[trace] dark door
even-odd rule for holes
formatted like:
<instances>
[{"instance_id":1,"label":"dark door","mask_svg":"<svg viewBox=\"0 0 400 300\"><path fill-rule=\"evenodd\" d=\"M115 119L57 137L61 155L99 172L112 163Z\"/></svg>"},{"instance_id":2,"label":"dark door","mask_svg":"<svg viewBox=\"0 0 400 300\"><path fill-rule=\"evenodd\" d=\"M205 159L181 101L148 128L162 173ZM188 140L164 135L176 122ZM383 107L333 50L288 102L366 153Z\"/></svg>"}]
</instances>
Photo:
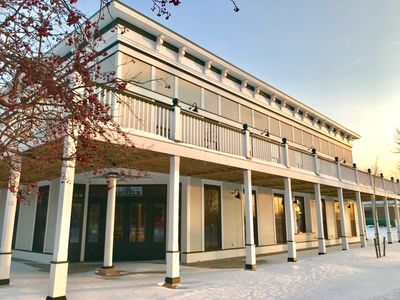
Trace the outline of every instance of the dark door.
<instances>
[{"instance_id":1,"label":"dark door","mask_svg":"<svg viewBox=\"0 0 400 300\"><path fill-rule=\"evenodd\" d=\"M33 240L32 249L33 252L43 252L44 246L44 242L46 226L47 218L48 201L49 195L49 186L42 186L44 187L39 187L37 204L36 211L35 223Z\"/></svg>"},{"instance_id":2,"label":"dark door","mask_svg":"<svg viewBox=\"0 0 400 300\"><path fill-rule=\"evenodd\" d=\"M287 239L286 238L286 231L285 212L284 199L284 195L280 194L274 194L274 207L275 217L276 239L276 243L278 244L282 244L286 243Z\"/></svg>"},{"instance_id":3,"label":"dark door","mask_svg":"<svg viewBox=\"0 0 400 300\"><path fill-rule=\"evenodd\" d=\"M157 185L131 186L117 186L117 197L114 232L114 260L146 260L165 259L166 225L166 203L167 185Z\"/></svg>"},{"instance_id":4,"label":"dark door","mask_svg":"<svg viewBox=\"0 0 400 300\"><path fill-rule=\"evenodd\" d=\"M72 262L76 262L80 260L80 256L82 233L83 209L84 205L85 191L85 184L74 184L72 205L71 212L70 234L69 239L68 260Z\"/></svg>"},{"instance_id":5,"label":"dark door","mask_svg":"<svg viewBox=\"0 0 400 300\"><path fill-rule=\"evenodd\" d=\"M326 212L326 200L324 199L321 200L322 208L323 225L324 231L324 238L327 239L328 239L327 223Z\"/></svg>"},{"instance_id":6,"label":"dark door","mask_svg":"<svg viewBox=\"0 0 400 300\"><path fill-rule=\"evenodd\" d=\"M205 242L205 251L220 250L222 246L221 235L221 192L219 186L208 185L204 185L204 226L205 234L204 232Z\"/></svg>"},{"instance_id":7,"label":"dark door","mask_svg":"<svg viewBox=\"0 0 400 300\"><path fill-rule=\"evenodd\" d=\"M88 209L87 222L86 244L85 249L85 260L90 261L96 261L103 260L104 254L105 223L106 218L107 192L107 185L91 185L89 189Z\"/></svg>"}]
</instances>

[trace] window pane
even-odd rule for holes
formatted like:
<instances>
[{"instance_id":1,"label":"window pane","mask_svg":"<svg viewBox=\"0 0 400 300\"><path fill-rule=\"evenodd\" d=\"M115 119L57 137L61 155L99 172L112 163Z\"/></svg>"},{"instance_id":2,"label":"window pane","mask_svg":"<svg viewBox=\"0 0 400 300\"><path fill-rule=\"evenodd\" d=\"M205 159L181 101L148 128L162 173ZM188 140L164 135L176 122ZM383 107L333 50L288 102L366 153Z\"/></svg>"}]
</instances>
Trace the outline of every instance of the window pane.
<instances>
[{"instance_id":1,"label":"window pane","mask_svg":"<svg viewBox=\"0 0 400 300\"><path fill-rule=\"evenodd\" d=\"M233 120L238 121L238 104L226 98L221 97L221 114L222 116Z\"/></svg>"},{"instance_id":2,"label":"window pane","mask_svg":"<svg viewBox=\"0 0 400 300\"><path fill-rule=\"evenodd\" d=\"M274 194L274 209L275 217L276 239L276 243L279 244L286 243L286 231L285 214L284 199L283 195L278 194Z\"/></svg>"},{"instance_id":3,"label":"window pane","mask_svg":"<svg viewBox=\"0 0 400 300\"><path fill-rule=\"evenodd\" d=\"M124 204L122 203L116 203L115 212L114 234L114 241L117 242L122 241L123 239L124 211Z\"/></svg>"},{"instance_id":4,"label":"window pane","mask_svg":"<svg viewBox=\"0 0 400 300\"><path fill-rule=\"evenodd\" d=\"M206 90L204 90L204 109L208 111L213 113L218 114L218 95L210 91Z\"/></svg>"},{"instance_id":5,"label":"window pane","mask_svg":"<svg viewBox=\"0 0 400 300\"><path fill-rule=\"evenodd\" d=\"M307 147L311 147L313 146L312 141L312 135L308 133L303 131L303 145Z\"/></svg>"},{"instance_id":6,"label":"window pane","mask_svg":"<svg viewBox=\"0 0 400 300\"><path fill-rule=\"evenodd\" d=\"M279 121L277 119L270 117L270 133L276 136L280 136L279 131Z\"/></svg>"},{"instance_id":7,"label":"window pane","mask_svg":"<svg viewBox=\"0 0 400 300\"><path fill-rule=\"evenodd\" d=\"M163 203L156 203L154 206L154 227L153 242L164 242L165 240L165 221L166 211L165 204Z\"/></svg>"},{"instance_id":8,"label":"window pane","mask_svg":"<svg viewBox=\"0 0 400 300\"><path fill-rule=\"evenodd\" d=\"M43 252L46 226L47 214L48 203L49 193L49 186L39 187L39 190L37 204L35 222L33 242L32 251L37 252Z\"/></svg>"},{"instance_id":9,"label":"window pane","mask_svg":"<svg viewBox=\"0 0 400 300\"><path fill-rule=\"evenodd\" d=\"M296 233L302 233L306 232L305 214L304 203L304 199L305 198L296 196L295 199L294 204L294 208L296 219Z\"/></svg>"},{"instance_id":10,"label":"window pane","mask_svg":"<svg viewBox=\"0 0 400 300\"><path fill-rule=\"evenodd\" d=\"M301 131L300 129L294 127L293 129L294 131L294 142L295 142L301 145L302 144L302 140Z\"/></svg>"},{"instance_id":11,"label":"window pane","mask_svg":"<svg viewBox=\"0 0 400 300\"><path fill-rule=\"evenodd\" d=\"M144 242L145 240L145 205L141 203L136 203L138 204L134 204L131 206L130 217L130 242Z\"/></svg>"},{"instance_id":12,"label":"window pane","mask_svg":"<svg viewBox=\"0 0 400 300\"><path fill-rule=\"evenodd\" d=\"M249 108L245 106L241 105L241 122L242 124L246 124L250 126L253 126L252 119L252 110Z\"/></svg>"},{"instance_id":13,"label":"window pane","mask_svg":"<svg viewBox=\"0 0 400 300\"><path fill-rule=\"evenodd\" d=\"M201 91L200 87L194 84L183 79L179 78L178 85L178 97L180 101L190 104L195 103L199 106L200 106L201 98Z\"/></svg>"},{"instance_id":14,"label":"window pane","mask_svg":"<svg viewBox=\"0 0 400 300\"><path fill-rule=\"evenodd\" d=\"M204 225L205 235L205 250L220 250L222 245L221 236L221 208L220 187L218 186L204 185L204 210L205 220Z\"/></svg>"},{"instance_id":15,"label":"window pane","mask_svg":"<svg viewBox=\"0 0 400 300\"><path fill-rule=\"evenodd\" d=\"M268 121L267 116L257 111L254 111L254 127L258 129L263 130L268 129Z\"/></svg>"},{"instance_id":16,"label":"window pane","mask_svg":"<svg viewBox=\"0 0 400 300\"><path fill-rule=\"evenodd\" d=\"M175 79L174 75L159 69L156 69L155 76L155 91L168 97L174 97Z\"/></svg>"},{"instance_id":17,"label":"window pane","mask_svg":"<svg viewBox=\"0 0 400 300\"><path fill-rule=\"evenodd\" d=\"M124 54L122 56L121 71L122 69L121 75L122 79L130 81L139 85L146 88L151 88L151 66L148 64L140 60Z\"/></svg>"},{"instance_id":18,"label":"window pane","mask_svg":"<svg viewBox=\"0 0 400 300\"><path fill-rule=\"evenodd\" d=\"M281 122L281 131L282 137L286 138L287 140L291 141L293 140L292 127L292 126L287 124L283 122Z\"/></svg>"},{"instance_id":19,"label":"window pane","mask_svg":"<svg viewBox=\"0 0 400 300\"><path fill-rule=\"evenodd\" d=\"M88 219L88 236L87 241L90 242L98 242L99 236L99 230L100 210L100 205L101 204L98 203L94 204L90 204Z\"/></svg>"}]
</instances>

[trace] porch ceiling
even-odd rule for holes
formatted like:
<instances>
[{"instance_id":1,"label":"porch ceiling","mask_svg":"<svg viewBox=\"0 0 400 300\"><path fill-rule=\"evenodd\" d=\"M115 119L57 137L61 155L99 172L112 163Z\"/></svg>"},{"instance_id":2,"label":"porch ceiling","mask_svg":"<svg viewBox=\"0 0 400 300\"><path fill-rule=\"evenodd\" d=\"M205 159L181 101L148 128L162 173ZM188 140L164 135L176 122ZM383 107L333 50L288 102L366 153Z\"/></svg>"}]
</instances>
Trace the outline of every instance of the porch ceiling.
<instances>
[{"instance_id":1,"label":"porch ceiling","mask_svg":"<svg viewBox=\"0 0 400 300\"><path fill-rule=\"evenodd\" d=\"M84 163L78 162L76 166L76 173L86 172L106 167L116 167L143 170L148 172L169 173L169 155L153 151L150 149L141 149L132 147L120 146L95 141L92 145L96 151L101 151L103 155L103 161L94 161L90 163ZM58 141L52 145L42 145L27 155L23 157L23 161L21 179L22 184L60 177L61 169L61 165L60 154L62 150L62 141ZM226 182L243 183L243 170L235 167L182 157L181 159L180 172L182 176L188 176ZM254 186L261 186L269 188L283 190L284 188L284 182L283 177L275 175L258 172L252 172L252 182ZM295 192L314 194L314 184L309 182L292 179L292 190ZM333 187L321 185L321 192L322 196L330 196L337 197L337 189ZM2 187L6 187L6 179L9 172L5 166L0 169L0 178ZM343 190L344 197L350 199L355 199L355 191ZM58 153L58 159L49 159L49 152L54 152ZM370 195L362 193L362 200L370 200Z\"/></svg>"}]
</instances>

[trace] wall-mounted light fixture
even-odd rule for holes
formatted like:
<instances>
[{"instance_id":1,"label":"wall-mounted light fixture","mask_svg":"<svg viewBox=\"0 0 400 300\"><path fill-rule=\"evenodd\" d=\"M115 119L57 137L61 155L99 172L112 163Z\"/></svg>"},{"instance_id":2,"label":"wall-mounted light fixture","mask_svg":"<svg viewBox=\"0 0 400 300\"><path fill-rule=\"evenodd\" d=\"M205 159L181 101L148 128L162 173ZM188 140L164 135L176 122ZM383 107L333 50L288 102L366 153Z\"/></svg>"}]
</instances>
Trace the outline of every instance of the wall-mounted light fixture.
<instances>
[{"instance_id":1,"label":"wall-mounted light fixture","mask_svg":"<svg viewBox=\"0 0 400 300\"><path fill-rule=\"evenodd\" d=\"M234 189L236 190L231 191L231 195L237 199L240 200L241 198L240 191L238 189Z\"/></svg>"},{"instance_id":2,"label":"wall-mounted light fixture","mask_svg":"<svg viewBox=\"0 0 400 300\"><path fill-rule=\"evenodd\" d=\"M197 113L198 111L197 103L195 101L189 108L190 111L195 112Z\"/></svg>"}]
</instances>

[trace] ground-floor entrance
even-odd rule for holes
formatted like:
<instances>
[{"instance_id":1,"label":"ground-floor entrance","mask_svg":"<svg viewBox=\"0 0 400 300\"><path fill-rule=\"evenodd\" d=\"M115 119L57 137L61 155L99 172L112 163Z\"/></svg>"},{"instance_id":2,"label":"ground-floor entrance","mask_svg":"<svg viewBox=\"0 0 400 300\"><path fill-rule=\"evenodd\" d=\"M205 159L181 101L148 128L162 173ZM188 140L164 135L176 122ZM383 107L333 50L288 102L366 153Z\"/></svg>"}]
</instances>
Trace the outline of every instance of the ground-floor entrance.
<instances>
[{"instance_id":1,"label":"ground-floor entrance","mask_svg":"<svg viewBox=\"0 0 400 300\"><path fill-rule=\"evenodd\" d=\"M166 209L167 189L167 185L118 185L116 193L116 201L114 231L114 244L113 259L117 261L120 260L152 260L165 258L166 226ZM103 185L91 185L89 191L87 229L85 251L85 261L102 261L104 254L104 243L106 219L107 193L107 186Z\"/></svg>"}]
</instances>

